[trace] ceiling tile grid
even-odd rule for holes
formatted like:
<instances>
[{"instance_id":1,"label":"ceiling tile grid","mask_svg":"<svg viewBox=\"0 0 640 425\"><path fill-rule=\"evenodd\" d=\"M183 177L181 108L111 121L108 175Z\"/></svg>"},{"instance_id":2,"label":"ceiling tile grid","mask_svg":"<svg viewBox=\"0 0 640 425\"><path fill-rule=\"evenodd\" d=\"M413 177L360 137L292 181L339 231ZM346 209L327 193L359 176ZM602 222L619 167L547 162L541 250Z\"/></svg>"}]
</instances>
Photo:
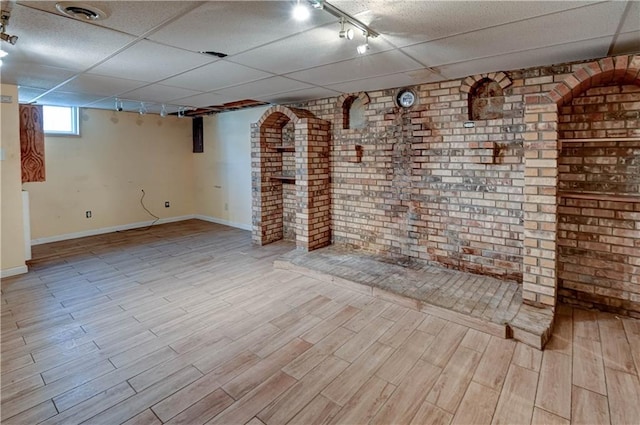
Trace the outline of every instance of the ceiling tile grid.
<instances>
[{"instance_id":1,"label":"ceiling tile grid","mask_svg":"<svg viewBox=\"0 0 640 425\"><path fill-rule=\"evenodd\" d=\"M354 40L339 39L340 21L325 10L311 10L311 18L303 23L293 20L290 13L294 1L97 1L86 2L107 12L107 19L87 23L61 14L53 1L19 0L13 4L7 33L20 37L15 46L3 41L2 48L7 54L0 74L1 82L18 85L20 101L112 108L117 96L133 108L145 101L150 112L157 112L163 103L175 111L179 107L199 108L250 99L274 103L296 102L343 93L400 87L483 73L601 57L610 54L640 53L640 1L448 1L336 0L329 2L382 35L368 40L369 49L365 55L358 55L354 49L366 39L358 29ZM229 55L223 58L200 53L211 50Z\"/></svg>"}]
</instances>

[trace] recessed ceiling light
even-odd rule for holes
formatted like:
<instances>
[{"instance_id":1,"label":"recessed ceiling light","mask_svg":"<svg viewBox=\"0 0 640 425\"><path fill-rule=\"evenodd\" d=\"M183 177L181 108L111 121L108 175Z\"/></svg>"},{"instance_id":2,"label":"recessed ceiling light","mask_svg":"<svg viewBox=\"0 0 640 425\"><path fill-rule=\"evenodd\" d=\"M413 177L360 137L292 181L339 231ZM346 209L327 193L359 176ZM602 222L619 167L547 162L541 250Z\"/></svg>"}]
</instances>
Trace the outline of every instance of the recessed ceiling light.
<instances>
[{"instance_id":1,"label":"recessed ceiling light","mask_svg":"<svg viewBox=\"0 0 640 425\"><path fill-rule=\"evenodd\" d=\"M106 19L108 16L106 12L94 6L85 3L69 2L60 2L56 4L56 9L60 12L70 17L81 20L88 21L96 21Z\"/></svg>"}]
</instances>

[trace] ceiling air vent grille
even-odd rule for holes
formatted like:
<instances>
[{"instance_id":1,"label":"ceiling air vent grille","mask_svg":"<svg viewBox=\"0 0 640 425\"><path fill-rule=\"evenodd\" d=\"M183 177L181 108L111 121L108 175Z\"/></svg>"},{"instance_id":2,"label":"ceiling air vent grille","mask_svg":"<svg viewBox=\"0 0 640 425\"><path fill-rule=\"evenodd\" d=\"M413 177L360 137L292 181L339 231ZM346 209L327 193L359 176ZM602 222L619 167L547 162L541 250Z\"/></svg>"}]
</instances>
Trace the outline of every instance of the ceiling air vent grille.
<instances>
[{"instance_id":1,"label":"ceiling air vent grille","mask_svg":"<svg viewBox=\"0 0 640 425\"><path fill-rule=\"evenodd\" d=\"M85 21L96 21L104 19L108 16L106 13L100 9L94 6L83 3L69 2L60 2L56 4L56 9L62 13L73 18Z\"/></svg>"}]
</instances>

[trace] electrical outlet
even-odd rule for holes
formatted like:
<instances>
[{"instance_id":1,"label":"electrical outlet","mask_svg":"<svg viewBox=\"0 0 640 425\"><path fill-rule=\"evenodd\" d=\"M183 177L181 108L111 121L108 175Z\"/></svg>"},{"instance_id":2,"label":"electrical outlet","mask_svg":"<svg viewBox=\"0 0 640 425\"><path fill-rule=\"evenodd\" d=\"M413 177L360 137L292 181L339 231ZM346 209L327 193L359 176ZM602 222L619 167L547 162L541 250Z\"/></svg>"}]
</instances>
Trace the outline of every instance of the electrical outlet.
<instances>
[{"instance_id":1,"label":"electrical outlet","mask_svg":"<svg viewBox=\"0 0 640 425\"><path fill-rule=\"evenodd\" d=\"M170 201L165 201L165 208L169 208L170 206Z\"/></svg>"},{"instance_id":2,"label":"electrical outlet","mask_svg":"<svg viewBox=\"0 0 640 425\"><path fill-rule=\"evenodd\" d=\"M85 212L86 219L87 218L92 218L92 212L89 210Z\"/></svg>"}]
</instances>

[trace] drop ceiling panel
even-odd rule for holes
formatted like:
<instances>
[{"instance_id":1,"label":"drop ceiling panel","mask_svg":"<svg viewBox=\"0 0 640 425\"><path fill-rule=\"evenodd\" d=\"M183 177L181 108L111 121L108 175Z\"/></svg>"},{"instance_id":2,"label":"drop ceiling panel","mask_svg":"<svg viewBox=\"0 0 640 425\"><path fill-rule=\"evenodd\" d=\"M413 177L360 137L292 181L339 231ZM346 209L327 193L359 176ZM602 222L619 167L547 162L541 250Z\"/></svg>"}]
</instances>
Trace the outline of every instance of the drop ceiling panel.
<instances>
[{"instance_id":1,"label":"drop ceiling panel","mask_svg":"<svg viewBox=\"0 0 640 425\"><path fill-rule=\"evenodd\" d=\"M312 85L282 77L277 76L221 90L218 91L219 94L227 96L235 100L250 99L261 100L269 95L295 90L299 90L312 88Z\"/></svg>"},{"instance_id":2,"label":"drop ceiling panel","mask_svg":"<svg viewBox=\"0 0 640 425\"><path fill-rule=\"evenodd\" d=\"M36 98L46 92L46 90L22 86L20 86L18 93L19 103L31 103L32 99Z\"/></svg>"},{"instance_id":3,"label":"drop ceiling panel","mask_svg":"<svg viewBox=\"0 0 640 425\"><path fill-rule=\"evenodd\" d=\"M619 34L612 43L613 45L609 54L614 55L627 54L636 52L640 51L640 30Z\"/></svg>"},{"instance_id":4,"label":"drop ceiling panel","mask_svg":"<svg viewBox=\"0 0 640 425\"><path fill-rule=\"evenodd\" d=\"M272 74L222 60L215 62L170 78L163 81L164 84L196 90L208 92L227 87L262 79L272 76Z\"/></svg>"},{"instance_id":5,"label":"drop ceiling panel","mask_svg":"<svg viewBox=\"0 0 640 425\"><path fill-rule=\"evenodd\" d=\"M88 74L82 74L77 77L63 86L61 90L68 92L88 93L103 96L115 96L128 91L147 85L148 83L141 81L120 78L110 77Z\"/></svg>"},{"instance_id":6,"label":"drop ceiling panel","mask_svg":"<svg viewBox=\"0 0 640 425\"><path fill-rule=\"evenodd\" d=\"M182 88L169 86L158 84L153 84L148 86L125 93L122 96L127 99L161 103L166 102L167 99L175 99L193 96L200 94L203 94L201 92Z\"/></svg>"},{"instance_id":7,"label":"drop ceiling panel","mask_svg":"<svg viewBox=\"0 0 640 425\"><path fill-rule=\"evenodd\" d=\"M329 88L344 93L353 93L363 91L370 91L382 89L395 88L414 85L431 82L439 81L444 78L427 70L423 70L420 72L410 73L405 72L353 81L326 86Z\"/></svg>"},{"instance_id":8,"label":"drop ceiling panel","mask_svg":"<svg viewBox=\"0 0 640 425\"><path fill-rule=\"evenodd\" d=\"M594 40L584 41L548 47L509 54L490 57L441 66L437 69L448 79L462 78L467 76L496 71L511 70L536 66L540 66L585 59L602 57L606 52L611 41L611 37L605 37Z\"/></svg>"},{"instance_id":9,"label":"drop ceiling panel","mask_svg":"<svg viewBox=\"0 0 640 425\"><path fill-rule=\"evenodd\" d=\"M318 25L330 22L336 18L324 12L316 11L307 22L299 22L291 19L291 9L293 2L287 1L212 1L205 4L176 21L168 25L149 37L151 40L193 51L216 51L233 55L306 30Z\"/></svg>"},{"instance_id":10,"label":"drop ceiling panel","mask_svg":"<svg viewBox=\"0 0 640 425\"><path fill-rule=\"evenodd\" d=\"M311 30L301 34L294 38L289 38L234 56L231 61L278 74L283 74L314 67L350 59L357 57L356 47L366 41L358 30L353 40L339 39L340 26L336 18L336 23ZM389 50L393 47L381 38L376 38L369 41L370 48L369 55Z\"/></svg>"},{"instance_id":11,"label":"drop ceiling panel","mask_svg":"<svg viewBox=\"0 0 640 425\"><path fill-rule=\"evenodd\" d=\"M41 11L28 8L17 4L12 11L8 33L19 36L19 41L11 52L11 60L24 63L30 63L67 69L74 71L82 71L97 63L135 40L133 37L71 19Z\"/></svg>"},{"instance_id":12,"label":"drop ceiling panel","mask_svg":"<svg viewBox=\"0 0 640 425\"><path fill-rule=\"evenodd\" d=\"M369 54L360 56L351 60L306 70L289 74L287 76L298 80L324 86L336 84L348 81L357 80L425 68L421 64L415 61L398 51L394 50L377 54Z\"/></svg>"},{"instance_id":13,"label":"drop ceiling panel","mask_svg":"<svg viewBox=\"0 0 640 425\"><path fill-rule=\"evenodd\" d=\"M627 3L629 8L624 18L624 22L620 30L621 33L636 31L640 29L640 2L636 1L628 1ZM639 50L640 46L637 46Z\"/></svg>"},{"instance_id":14,"label":"drop ceiling panel","mask_svg":"<svg viewBox=\"0 0 640 425\"><path fill-rule=\"evenodd\" d=\"M89 73L120 78L125 76L131 79L149 82L155 82L181 73L213 61L211 57L202 54L189 52L171 47L143 40L94 68Z\"/></svg>"},{"instance_id":15,"label":"drop ceiling panel","mask_svg":"<svg viewBox=\"0 0 640 425\"><path fill-rule=\"evenodd\" d=\"M300 102L306 100L326 98L340 95L341 92L336 91L319 87L315 87L313 88L293 91L284 93L280 93L263 97L257 100L273 103L287 103Z\"/></svg>"},{"instance_id":16,"label":"drop ceiling panel","mask_svg":"<svg viewBox=\"0 0 640 425\"><path fill-rule=\"evenodd\" d=\"M379 32L397 47L402 47L412 44L495 26L569 9L580 7L593 2L557 1L505 1L501 2L483 1L401 1L378 0L369 1L336 0L331 2L348 13L353 14Z\"/></svg>"},{"instance_id":17,"label":"drop ceiling panel","mask_svg":"<svg viewBox=\"0 0 640 425\"><path fill-rule=\"evenodd\" d=\"M179 105L188 106L199 108L204 108L209 106L218 105L242 99L247 99L245 98L237 97L234 95L222 95L218 93L206 93L197 95L178 99L171 100L173 102L166 102Z\"/></svg>"},{"instance_id":18,"label":"drop ceiling panel","mask_svg":"<svg viewBox=\"0 0 640 425\"><path fill-rule=\"evenodd\" d=\"M116 2L110 1L91 1L90 5L98 8L107 14L107 19L85 24L94 25L113 29L130 34L139 36L175 16L179 16L184 12L198 5L200 2L188 1L120 1ZM24 6L57 14L67 19L74 19L61 14L56 8L56 1L17 1L18 5Z\"/></svg>"},{"instance_id":19,"label":"drop ceiling panel","mask_svg":"<svg viewBox=\"0 0 640 425\"><path fill-rule=\"evenodd\" d=\"M49 105L72 106L80 106L100 100L102 97L97 96L66 92L56 91L47 94L37 100L37 104Z\"/></svg>"},{"instance_id":20,"label":"drop ceiling panel","mask_svg":"<svg viewBox=\"0 0 640 425\"><path fill-rule=\"evenodd\" d=\"M69 70L59 68L21 63L13 60L10 54L8 57L3 58L3 64L1 70L1 77L2 83L44 89L50 89L72 77L75 73Z\"/></svg>"},{"instance_id":21,"label":"drop ceiling panel","mask_svg":"<svg viewBox=\"0 0 640 425\"><path fill-rule=\"evenodd\" d=\"M585 40L614 34L625 7L625 2L617 2L613 4L602 4L576 9L570 12L562 12L542 18L536 18L522 22L505 25L407 47L402 50L429 66L435 66L502 54Z\"/></svg>"}]
</instances>

